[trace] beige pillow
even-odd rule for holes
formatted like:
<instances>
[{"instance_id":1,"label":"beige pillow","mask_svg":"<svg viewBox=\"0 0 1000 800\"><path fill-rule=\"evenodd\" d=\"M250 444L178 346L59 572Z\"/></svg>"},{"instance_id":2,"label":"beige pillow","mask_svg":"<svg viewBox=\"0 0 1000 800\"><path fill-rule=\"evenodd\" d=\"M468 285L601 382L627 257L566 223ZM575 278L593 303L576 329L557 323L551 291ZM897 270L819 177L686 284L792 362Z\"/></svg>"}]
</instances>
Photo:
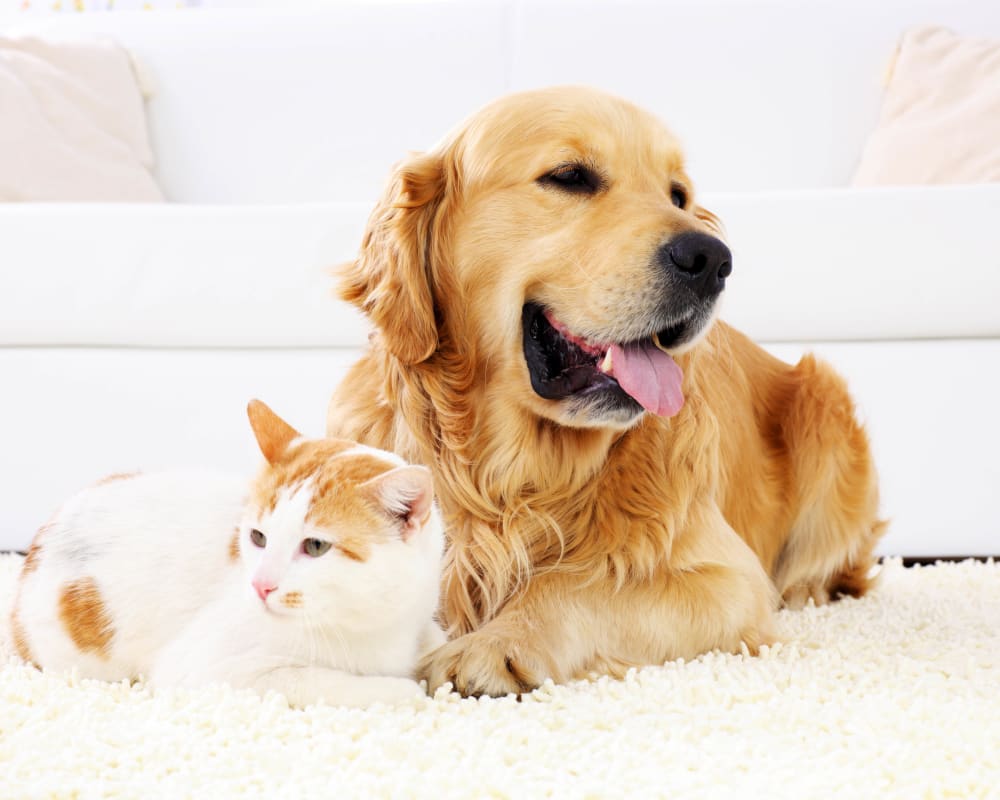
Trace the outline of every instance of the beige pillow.
<instances>
[{"instance_id":1,"label":"beige pillow","mask_svg":"<svg viewBox=\"0 0 1000 800\"><path fill-rule=\"evenodd\" d=\"M144 102L127 53L113 43L100 40L57 41L34 38L0 37L0 201L164 201L163 194L152 176L153 158L146 126Z\"/></svg>"},{"instance_id":2,"label":"beige pillow","mask_svg":"<svg viewBox=\"0 0 1000 800\"><path fill-rule=\"evenodd\" d=\"M908 31L901 40L887 85L878 127L867 143L853 181L855 186L1000 182L1000 41L963 37L941 27L923 27Z\"/></svg>"}]
</instances>

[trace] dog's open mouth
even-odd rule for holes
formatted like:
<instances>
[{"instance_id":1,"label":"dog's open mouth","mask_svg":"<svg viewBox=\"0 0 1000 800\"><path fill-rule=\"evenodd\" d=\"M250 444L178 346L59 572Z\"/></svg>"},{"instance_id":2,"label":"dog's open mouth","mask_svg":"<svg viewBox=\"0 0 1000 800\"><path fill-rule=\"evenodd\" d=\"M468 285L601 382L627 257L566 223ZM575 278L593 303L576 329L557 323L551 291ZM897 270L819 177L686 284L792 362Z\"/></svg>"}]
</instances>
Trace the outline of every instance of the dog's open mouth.
<instances>
[{"instance_id":1,"label":"dog's open mouth","mask_svg":"<svg viewBox=\"0 0 1000 800\"><path fill-rule=\"evenodd\" d=\"M680 410L684 401L682 390L683 373L671 356L662 349L676 344L682 337L686 329L684 322L656 333L659 348L652 337L643 340L625 343L600 343L584 339L572 333L548 311L538 304L527 303L522 312L523 348L534 391L544 398L554 400L602 394L620 395L615 399L625 402L633 401L651 413L666 417L672 416Z\"/></svg>"}]
</instances>

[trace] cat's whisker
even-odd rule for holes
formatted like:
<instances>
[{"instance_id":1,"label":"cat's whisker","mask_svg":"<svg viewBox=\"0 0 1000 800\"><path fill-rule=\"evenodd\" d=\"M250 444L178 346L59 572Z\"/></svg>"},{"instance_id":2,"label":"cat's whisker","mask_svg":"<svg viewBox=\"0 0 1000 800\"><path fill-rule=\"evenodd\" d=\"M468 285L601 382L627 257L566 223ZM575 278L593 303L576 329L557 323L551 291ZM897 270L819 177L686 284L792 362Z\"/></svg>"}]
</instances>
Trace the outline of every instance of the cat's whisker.
<instances>
[{"instance_id":1,"label":"cat's whisker","mask_svg":"<svg viewBox=\"0 0 1000 800\"><path fill-rule=\"evenodd\" d=\"M327 639L325 631L322 628L312 627L312 640L315 646L314 657L317 661L321 661L326 662L331 660L331 654L327 645Z\"/></svg>"},{"instance_id":2,"label":"cat's whisker","mask_svg":"<svg viewBox=\"0 0 1000 800\"><path fill-rule=\"evenodd\" d=\"M322 639L325 651L325 656L333 660L339 660L348 650L347 646L341 631L337 627L326 625L319 623L315 627Z\"/></svg>"},{"instance_id":3,"label":"cat's whisker","mask_svg":"<svg viewBox=\"0 0 1000 800\"><path fill-rule=\"evenodd\" d=\"M311 656L315 661L325 663L335 663L339 660L338 655L330 644L330 638L335 629L331 630L330 626L323 624L321 618L308 608L303 615L304 623L307 629L311 648Z\"/></svg>"},{"instance_id":4,"label":"cat's whisker","mask_svg":"<svg viewBox=\"0 0 1000 800\"><path fill-rule=\"evenodd\" d=\"M302 631L302 641L305 651L305 658L308 663L316 663L319 661L318 656L319 649L316 643L316 632L315 627L312 623L310 613L307 611L300 615L299 626Z\"/></svg>"}]
</instances>

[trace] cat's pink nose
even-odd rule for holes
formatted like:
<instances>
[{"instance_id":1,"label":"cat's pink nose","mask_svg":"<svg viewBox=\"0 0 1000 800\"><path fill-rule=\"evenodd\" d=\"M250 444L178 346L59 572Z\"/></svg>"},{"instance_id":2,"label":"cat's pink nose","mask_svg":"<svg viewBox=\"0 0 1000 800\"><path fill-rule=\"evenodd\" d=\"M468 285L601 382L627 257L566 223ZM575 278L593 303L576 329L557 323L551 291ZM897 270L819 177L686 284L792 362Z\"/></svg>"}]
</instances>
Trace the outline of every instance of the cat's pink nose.
<instances>
[{"instance_id":1,"label":"cat's pink nose","mask_svg":"<svg viewBox=\"0 0 1000 800\"><path fill-rule=\"evenodd\" d=\"M266 601L267 596L277 588L271 581L257 578L252 581L252 585L262 601Z\"/></svg>"}]
</instances>

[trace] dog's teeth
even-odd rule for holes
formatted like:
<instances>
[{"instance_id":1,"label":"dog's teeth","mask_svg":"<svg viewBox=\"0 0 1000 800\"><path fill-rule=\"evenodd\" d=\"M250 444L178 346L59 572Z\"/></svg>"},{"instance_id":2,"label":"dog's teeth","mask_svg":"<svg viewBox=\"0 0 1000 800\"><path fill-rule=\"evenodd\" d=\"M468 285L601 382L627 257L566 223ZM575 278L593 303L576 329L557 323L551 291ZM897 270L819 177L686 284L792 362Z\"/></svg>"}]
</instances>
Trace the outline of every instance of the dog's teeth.
<instances>
[{"instance_id":1,"label":"dog's teeth","mask_svg":"<svg viewBox=\"0 0 1000 800\"><path fill-rule=\"evenodd\" d=\"M612 370L612 353L610 349L607 352L605 357L601 363L600 368L601 371L606 374L610 373Z\"/></svg>"},{"instance_id":2,"label":"dog's teeth","mask_svg":"<svg viewBox=\"0 0 1000 800\"><path fill-rule=\"evenodd\" d=\"M668 352L666 348L661 344L659 340L658 333L654 333L652 336L653 343L656 347L664 352Z\"/></svg>"}]
</instances>

